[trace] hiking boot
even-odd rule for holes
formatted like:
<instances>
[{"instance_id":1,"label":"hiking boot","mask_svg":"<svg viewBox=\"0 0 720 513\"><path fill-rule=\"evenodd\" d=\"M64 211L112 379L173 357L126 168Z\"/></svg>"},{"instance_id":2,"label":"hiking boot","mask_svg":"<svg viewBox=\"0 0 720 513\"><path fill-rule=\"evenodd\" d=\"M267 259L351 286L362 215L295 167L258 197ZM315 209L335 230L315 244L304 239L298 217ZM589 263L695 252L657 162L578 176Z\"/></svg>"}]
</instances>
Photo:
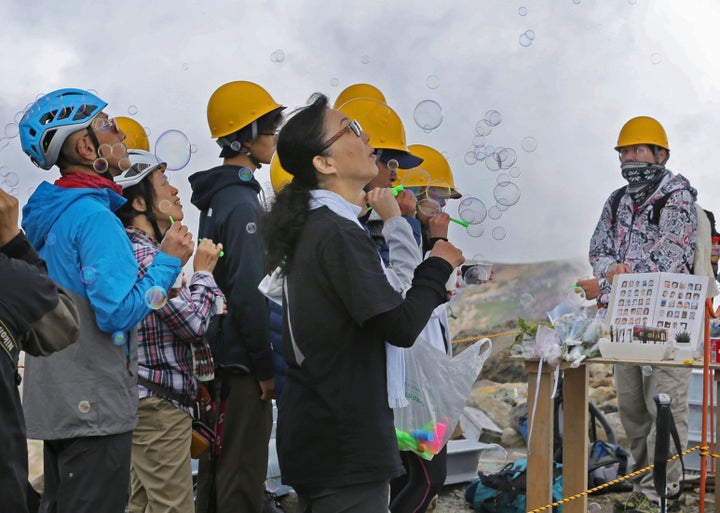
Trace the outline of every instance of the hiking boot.
<instances>
[{"instance_id":1,"label":"hiking boot","mask_svg":"<svg viewBox=\"0 0 720 513\"><path fill-rule=\"evenodd\" d=\"M619 501L614 504L613 511L615 513L654 513L658 511L658 507L657 503L650 501L642 492L633 492L623 501Z\"/></svg>"},{"instance_id":2,"label":"hiking boot","mask_svg":"<svg viewBox=\"0 0 720 513\"><path fill-rule=\"evenodd\" d=\"M677 499L668 499L666 503L666 512L669 513L681 513L683 512L681 504L679 500Z\"/></svg>"}]
</instances>

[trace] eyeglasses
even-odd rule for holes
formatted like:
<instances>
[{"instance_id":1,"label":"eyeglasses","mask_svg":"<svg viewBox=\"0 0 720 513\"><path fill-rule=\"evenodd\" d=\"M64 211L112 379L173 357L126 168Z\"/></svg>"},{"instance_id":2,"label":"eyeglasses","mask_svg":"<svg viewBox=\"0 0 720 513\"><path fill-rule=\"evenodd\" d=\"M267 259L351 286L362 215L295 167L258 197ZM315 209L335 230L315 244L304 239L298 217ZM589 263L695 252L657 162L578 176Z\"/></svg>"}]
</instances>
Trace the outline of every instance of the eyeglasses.
<instances>
[{"instance_id":1,"label":"eyeglasses","mask_svg":"<svg viewBox=\"0 0 720 513\"><path fill-rule=\"evenodd\" d=\"M260 135L268 136L277 137L280 131L280 129L278 128L271 131L268 131L260 132L259 136Z\"/></svg>"},{"instance_id":2,"label":"eyeglasses","mask_svg":"<svg viewBox=\"0 0 720 513\"><path fill-rule=\"evenodd\" d=\"M325 142L321 148L321 152L325 150L329 147L346 133L352 131L357 137L361 137L362 133L362 129L360 125L356 120L352 120L351 122L340 130L333 136Z\"/></svg>"},{"instance_id":3,"label":"eyeglasses","mask_svg":"<svg viewBox=\"0 0 720 513\"><path fill-rule=\"evenodd\" d=\"M622 159L634 154L636 158L641 159L645 159L650 152L647 146L643 145L633 146L621 147L618 151L619 157Z\"/></svg>"},{"instance_id":4,"label":"eyeglasses","mask_svg":"<svg viewBox=\"0 0 720 513\"><path fill-rule=\"evenodd\" d=\"M91 124L93 130L98 131L112 131L116 132L116 133L120 131L119 127L115 118L97 117Z\"/></svg>"}]
</instances>

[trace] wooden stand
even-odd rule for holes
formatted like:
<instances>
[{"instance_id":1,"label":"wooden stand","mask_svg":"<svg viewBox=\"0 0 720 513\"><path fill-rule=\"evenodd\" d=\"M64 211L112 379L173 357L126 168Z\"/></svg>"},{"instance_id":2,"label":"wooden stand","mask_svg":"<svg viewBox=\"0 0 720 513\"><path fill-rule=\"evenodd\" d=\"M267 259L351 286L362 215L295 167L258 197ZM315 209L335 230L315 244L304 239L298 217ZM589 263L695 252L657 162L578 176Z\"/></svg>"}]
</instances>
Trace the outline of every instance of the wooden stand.
<instances>
[{"instance_id":1,"label":"wooden stand","mask_svg":"<svg viewBox=\"0 0 720 513\"><path fill-rule=\"evenodd\" d=\"M595 363L651 365L656 366L689 366L679 362L669 361L656 362L621 361L598 358L586 360L575 369L564 362L561 367L564 371L563 430L563 498L588 490L587 483L588 454L587 429L589 420L588 401L588 365ZM552 503L553 447L553 418L554 412L552 394L554 368L544 363L540 369L539 360L525 360L525 366L528 376L528 429L534 410L535 414L528 448L527 493L527 511L532 510ZM587 513L587 496L583 496L563 504L563 513ZM720 486L715 486L715 503L720 505ZM703 362L696 362L689 367L702 368ZM716 425L720 426L720 410L717 410ZM720 376L715 372L716 388L720 383ZM700 485L704 489L705 481L703 472ZM704 456L701 460L702 467L707 464ZM704 511L704 504L701 500L700 511ZM533 404L537 395L537 405Z\"/></svg>"}]
</instances>

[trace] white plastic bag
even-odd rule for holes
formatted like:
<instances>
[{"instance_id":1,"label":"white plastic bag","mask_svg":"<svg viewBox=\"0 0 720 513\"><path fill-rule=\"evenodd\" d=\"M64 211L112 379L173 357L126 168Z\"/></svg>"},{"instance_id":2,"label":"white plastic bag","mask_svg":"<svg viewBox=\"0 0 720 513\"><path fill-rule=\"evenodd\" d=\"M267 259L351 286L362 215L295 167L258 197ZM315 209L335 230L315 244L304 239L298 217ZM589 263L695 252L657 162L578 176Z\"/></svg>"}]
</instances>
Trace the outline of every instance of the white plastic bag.
<instances>
[{"instance_id":1,"label":"white plastic bag","mask_svg":"<svg viewBox=\"0 0 720 513\"><path fill-rule=\"evenodd\" d=\"M394 409L396 432L398 436L398 442L400 450L410 450L424 458L429 460L442 449L447 442L459 419L472 386L491 352L492 345L489 339L485 338L475 343L456 356L451 357L433 347L421 337L405 353L406 372L405 388L409 406Z\"/></svg>"}]
</instances>

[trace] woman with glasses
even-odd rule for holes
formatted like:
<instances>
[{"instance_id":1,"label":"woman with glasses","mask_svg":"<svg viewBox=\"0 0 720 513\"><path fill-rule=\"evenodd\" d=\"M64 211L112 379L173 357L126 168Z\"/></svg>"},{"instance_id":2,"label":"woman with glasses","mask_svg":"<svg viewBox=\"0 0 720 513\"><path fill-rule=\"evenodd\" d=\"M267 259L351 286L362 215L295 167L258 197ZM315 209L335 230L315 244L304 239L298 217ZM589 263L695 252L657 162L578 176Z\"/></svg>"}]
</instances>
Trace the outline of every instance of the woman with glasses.
<instances>
[{"instance_id":1,"label":"woman with glasses","mask_svg":"<svg viewBox=\"0 0 720 513\"><path fill-rule=\"evenodd\" d=\"M445 284L455 268L464 261L461 252L448 242L437 243L429 259L419 265L405 299L387 283L375 246L357 219L367 200L372 206L392 199L391 189L377 189L366 195L363 188L377 173L374 150L365 131L340 112L329 109L326 96L316 95L283 126L278 139L278 155L283 166L294 178L278 195L265 223L268 265L280 268L283 279L283 339L288 366L286 386L278 417L278 450L283 480L298 492L298 511L370 513L388 511L389 480L403 472L398 453L391 408L387 405L385 366L385 341L404 348L412 345L436 306L447 300Z\"/></svg>"}]
</instances>

